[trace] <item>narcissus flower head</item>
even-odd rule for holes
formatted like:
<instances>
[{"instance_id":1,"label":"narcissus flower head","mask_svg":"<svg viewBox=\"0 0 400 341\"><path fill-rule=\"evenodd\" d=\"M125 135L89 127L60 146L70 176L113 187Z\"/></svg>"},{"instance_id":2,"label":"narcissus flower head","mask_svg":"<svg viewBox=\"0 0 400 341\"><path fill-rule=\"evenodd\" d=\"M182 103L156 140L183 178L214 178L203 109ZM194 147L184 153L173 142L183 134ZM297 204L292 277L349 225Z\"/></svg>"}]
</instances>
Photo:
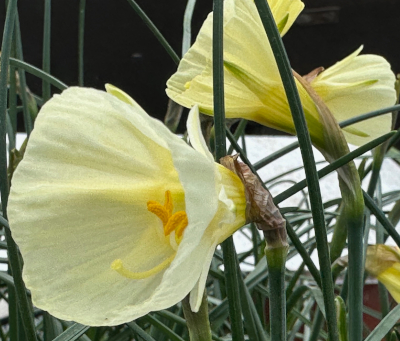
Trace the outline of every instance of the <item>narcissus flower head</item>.
<instances>
[{"instance_id":1,"label":"narcissus flower head","mask_svg":"<svg viewBox=\"0 0 400 341\"><path fill-rule=\"evenodd\" d=\"M38 116L23 159L13 177L8 211L11 230L24 258L23 274L26 285L31 291L34 304L61 319L72 320L88 325L115 325L130 321L151 311L167 308L178 302L191 292L191 305L194 312L199 308L211 259L216 246L245 223L245 198L243 185L236 175L215 162L206 147L200 131L197 106L192 109L187 123L192 149L180 138L173 134L160 122L148 116L134 100L117 88L107 85L108 93L88 88L69 88L46 103Z\"/></svg>"},{"instance_id":2,"label":"narcissus flower head","mask_svg":"<svg viewBox=\"0 0 400 341\"><path fill-rule=\"evenodd\" d=\"M397 247L380 244L367 247L367 255L365 267L368 272L379 280L387 289L395 300L400 304L400 249Z\"/></svg>"},{"instance_id":3,"label":"narcissus flower head","mask_svg":"<svg viewBox=\"0 0 400 341\"><path fill-rule=\"evenodd\" d=\"M253 0L225 0L224 5L224 78L226 118L245 118L276 129L295 134L294 126L283 86L273 53ZM317 94L325 103L338 122L339 121L394 104L396 100L394 86L395 78L386 60L376 55L359 55L361 48L348 57L324 71L310 74L305 77ZM213 17L211 13L203 24L195 42L180 62L177 72L168 80L166 92L171 99L180 104L189 108L198 103L201 111L208 115L213 115L212 78L212 23ZM359 145L367 142L389 131L391 127L391 115L387 114L352 126L343 130L348 142ZM323 126L317 108L307 92L296 80L311 137L315 145L323 149L326 143ZM269 0L270 6L281 35L286 33L304 6L300 0Z\"/></svg>"}]
</instances>

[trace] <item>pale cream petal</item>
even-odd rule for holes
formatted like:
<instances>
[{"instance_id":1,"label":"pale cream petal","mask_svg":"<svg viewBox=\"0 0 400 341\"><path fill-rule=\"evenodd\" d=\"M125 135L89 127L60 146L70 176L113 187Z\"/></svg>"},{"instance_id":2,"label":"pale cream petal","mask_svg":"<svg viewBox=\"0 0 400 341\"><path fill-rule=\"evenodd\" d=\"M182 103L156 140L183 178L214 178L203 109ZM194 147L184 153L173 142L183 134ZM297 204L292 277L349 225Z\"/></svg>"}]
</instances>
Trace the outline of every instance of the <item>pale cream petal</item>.
<instances>
[{"instance_id":1,"label":"pale cream petal","mask_svg":"<svg viewBox=\"0 0 400 341\"><path fill-rule=\"evenodd\" d=\"M210 265L217 245L215 244L210 247L208 254L204 260L203 269L201 275L198 281L195 286L190 293L190 297L189 299L191 310L194 312L198 312L200 308L202 301L203 294L205 289L207 277L209 272Z\"/></svg>"},{"instance_id":2,"label":"pale cream petal","mask_svg":"<svg viewBox=\"0 0 400 341\"><path fill-rule=\"evenodd\" d=\"M110 84L105 84L105 88L107 92L113 95L122 101L128 104L133 105L136 103L130 96L120 89Z\"/></svg>"},{"instance_id":3,"label":"pale cream petal","mask_svg":"<svg viewBox=\"0 0 400 341\"><path fill-rule=\"evenodd\" d=\"M239 68L254 81L254 88L259 88L258 93L265 95L264 90L265 86L271 83L280 82L279 75L268 40L253 1L249 0L226 0L224 4L224 62ZM212 39L212 12L207 18L202 27L194 44L181 61L177 72L167 82L167 94L175 101L187 107L193 107L195 100L200 91L200 97L198 101L200 109L206 113L211 114L212 110L212 98L211 63L212 57L211 53ZM242 105L242 112L248 111L247 109L257 110L262 104L246 85L235 79L235 75L225 69L225 92L227 96L232 96L232 104L230 98L226 98L226 108L228 117L232 117L233 113Z\"/></svg>"},{"instance_id":4,"label":"pale cream petal","mask_svg":"<svg viewBox=\"0 0 400 341\"><path fill-rule=\"evenodd\" d=\"M280 29L281 36L285 35L292 25L304 7L304 3L299 0L269 0L268 2L271 8L271 10L274 16L275 21ZM285 23L281 28L280 23Z\"/></svg>"},{"instance_id":5,"label":"pale cream petal","mask_svg":"<svg viewBox=\"0 0 400 341\"><path fill-rule=\"evenodd\" d=\"M295 130L289 109L286 97L273 54L253 0L226 0L224 8L226 13L224 18L224 76L225 98L225 113L227 118L245 118L273 128L295 134ZM181 61L177 71L167 82L167 94L175 101L186 107L191 107L197 102L201 112L213 115L213 90L211 52L212 30L212 12L203 25L195 43ZM319 139L321 128L318 116L313 104L305 98L306 94L301 88L303 103L312 135ZM272 1L272 9L280 18L289 12L295 17L304 5L299 1Z\"/></svg>"},{"instance_id":6,"label":"pale cream petal","mask_svg":"<svg viewBox=\"0 0 400 341\"><path fill-rule=\"evenodd\" d=\"M362 47L352 54L323 72L313 80L312 85L318 94L327 105L337 120L339 122L361 114L391 106L395 104L396 98L394 87L395 78L388 62L382 57L375 55L359 55ZM365 121L356 124L343 131L348 142L357 145L361 145L386 133L391 130L391 113Z\"/></svg>"},{"instance_id":7,"label":"pale cream petal","mask_svg":"<svg viewBox=\"0 0 400 341\"><path fill-rule=\"evenodd\" d=\"M192 107L189 113L187 121L187 129L190 143L195 150L199 152L205 156L212 162L214 162L214 159L208 148L201 130L200 118L198 105L197 104Z\"/></svg>"},{"instance_id":8,"label":"pale cream petal","mask_svg":"<svg viewBox=\"0 0 400 341\"><path fill-rule=\"evenodd\" d=\"M45 105L38 116L24 159L15 172L12 184L9 207L9 218L13 235L19 245L24 258L24 278L36 305L60 318L90 325L113 325L132 320L152 310L167 308L182 299L194 286L201 274L202 265L194 265L191 256L204 257L208 251L199 243L216 210L214 167L208 160L170 132L158 121L148 117L136 103L127 104L109 94L91 89L70 88L60 96L56 96ZM176 210L187 210L189 221L180 249L169 269L143 280L129 280L109 267L115 259L121 259L129 270L137 272L146 271L159 264L174 252L159 236L160 220L146 209L148 199L163 202L165 190L171 190Z\"/></svg>"}]
</instances>

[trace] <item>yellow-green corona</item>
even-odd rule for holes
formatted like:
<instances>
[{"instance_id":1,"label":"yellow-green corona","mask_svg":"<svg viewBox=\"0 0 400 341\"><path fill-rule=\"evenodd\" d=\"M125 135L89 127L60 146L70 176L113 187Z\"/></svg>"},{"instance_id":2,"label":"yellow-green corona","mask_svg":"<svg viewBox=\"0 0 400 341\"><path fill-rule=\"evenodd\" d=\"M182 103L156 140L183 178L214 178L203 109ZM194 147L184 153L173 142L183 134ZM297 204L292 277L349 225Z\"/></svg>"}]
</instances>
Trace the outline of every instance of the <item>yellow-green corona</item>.
<instances>
[{"instance_id":1,"label":"yellow-green corona","mask_svg":"<svg viewBox=\"0 0 400 341\"><path fill-rule=\"evenodd\" d=\"M226 117L248 119L273 128L295 134L294 126L283 86L271 47L253 0L224 0L224 76ZM395 77L388 63L384 58L374 55L359 55L361 47L349 56L324 71L312 73L305 77L317 94L325 103L338 122L367 112L393 105L396 100L394 87ZM202 113L213 115L212 66L212 28L213 14L211 13L204 23L193 45L181 60L177 71L167 82L167 94L173 101L190 108L197 102ZM389 131L391 127L391 113L361 122L344 129L345 137L349 143L361 145ZM286 33L304 7L300 0L268 0L269 4L282 37ZM305 89L296 81L311 136L315 145L324 149L325 145L322 123L317 108Z\"/></svg>"},{"instance_id":2,"label":"yellow-green corona","mask_svg":"<svg viewBox=\"0 0 400 341\"><path fill-rule=\"evenodd\" d=\"M199 309L211 260L216 246L245 223L245 198L243 185L236 175L215 162L207 149L201 134L197 106L191 110L188 121L189 138L193 148L171 132L159 121L148 116L138 104L121 90L108 84L107 92L86 88L69 88L46 103L39 113L24 156L13 177L8 212L12 234L19 246L24 260L23 278L36 306L64 320L72 320L88 325L117 325L137 318L151 311L169 308L190 293L191 308L195 311Z\"/></svg>"}]
</instances>

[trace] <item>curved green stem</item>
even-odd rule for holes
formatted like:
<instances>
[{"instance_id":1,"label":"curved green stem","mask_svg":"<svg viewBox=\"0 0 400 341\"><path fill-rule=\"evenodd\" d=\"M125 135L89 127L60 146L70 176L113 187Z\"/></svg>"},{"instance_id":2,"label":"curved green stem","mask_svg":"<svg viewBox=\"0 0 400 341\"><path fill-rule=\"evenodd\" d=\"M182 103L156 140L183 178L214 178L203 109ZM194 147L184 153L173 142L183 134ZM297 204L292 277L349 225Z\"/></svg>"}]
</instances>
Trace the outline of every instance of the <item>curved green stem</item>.
<instances>
[{"instance_id":1,"label":"curved green stem","mask_svg":"<svg viewBox=\"0 0 400 341\"><path fill-rule=\"evenodd\" d=\"M269 298L270 326L271 329L270 334L271 340L286 340L286 304L285 281L285 265L288 248L287 246L275 247L270 248L267 246L265 250L268 265L269 279L269 288L270 294Z\"/></svg>"},{"instance_id":2,"label":"curved green stem","mask_svg":"<svg viewBox=\"0 0 400 341\"><path fill-rule=\"evenodd\" d=\"M186 321L187 325L189 331L190 341L210 341L212 338L208 314L208 304L207 295L204 291L202 302L198 313L192 312L189 301L189 295L185 297L182 301L182 306Z\"/></svg>"}]
</instances>

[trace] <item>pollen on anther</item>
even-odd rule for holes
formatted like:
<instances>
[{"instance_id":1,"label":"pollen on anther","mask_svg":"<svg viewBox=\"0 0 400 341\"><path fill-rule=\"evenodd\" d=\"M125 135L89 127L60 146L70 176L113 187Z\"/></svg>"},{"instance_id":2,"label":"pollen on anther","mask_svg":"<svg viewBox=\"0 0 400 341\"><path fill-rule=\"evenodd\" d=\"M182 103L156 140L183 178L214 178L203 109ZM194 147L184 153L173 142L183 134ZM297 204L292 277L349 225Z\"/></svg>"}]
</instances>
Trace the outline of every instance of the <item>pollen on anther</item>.
<instances>
[{"instance_id":1,"label":"pollen on anther","mask_svg":"<svg viewBox=\"0 0 400 341\"><path fill-rule=\"evenodd\" d=\"M164 227L165 227L170 217L170 215L164 206L154 201L148 201L147 204L147 210L155 214L162 222Z\"/></svg>"},{"instance_id":2,"label":"pollen on anther","mask_svg":"<svg viewBox=\"0 0 400 341\"><path fill-rule=\"evenodd\" d=\"M164 228L164 234L167 236L173 231L175 230L175 232L180 234L181 236L188 223L188 219L185 211L179 211L172 215L168 221L168 222Z\"/></svg>"}]
</instances>

